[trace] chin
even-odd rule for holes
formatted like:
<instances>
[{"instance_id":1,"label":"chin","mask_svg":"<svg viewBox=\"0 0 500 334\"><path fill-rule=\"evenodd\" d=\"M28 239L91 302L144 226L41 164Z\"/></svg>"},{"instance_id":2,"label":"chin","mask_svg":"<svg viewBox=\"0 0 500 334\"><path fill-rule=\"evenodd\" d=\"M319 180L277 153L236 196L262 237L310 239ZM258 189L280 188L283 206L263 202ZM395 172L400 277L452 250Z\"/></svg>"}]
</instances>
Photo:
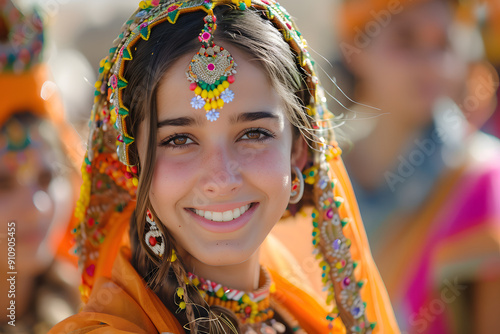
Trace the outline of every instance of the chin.
<instances>
[{"instance_id":1,"label":"chin","mask_svg":"<svg viewBox=\"0 0 500 334\"><path fill-rule=\"evenodd\" d=\"M248 260L255 252L259 248L260 244L252 246L244 245L238 241L228 241L222 240L201 249L193 252L190 254L199 261L210 266L227 266L240 264Z\"/></svg>"}]
</instances>

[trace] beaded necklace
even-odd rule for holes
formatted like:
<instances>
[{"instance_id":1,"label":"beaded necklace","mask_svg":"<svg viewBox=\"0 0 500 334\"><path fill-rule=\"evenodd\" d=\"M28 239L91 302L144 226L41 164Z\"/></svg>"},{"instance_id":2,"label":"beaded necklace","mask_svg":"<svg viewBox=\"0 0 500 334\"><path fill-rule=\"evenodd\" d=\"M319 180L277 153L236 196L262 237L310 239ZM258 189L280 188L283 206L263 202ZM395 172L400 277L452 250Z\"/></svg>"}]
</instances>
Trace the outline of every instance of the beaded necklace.
<instances>
[{"instance_id":1,"label":"beaded necklace","mask_svg":"<svg viewBox=\"0 0 500 334\"><path fill-rule=\"evenodd\" d=\"M259 288L252 292L247 292L240 290L228 288L218 283L197 276L190 272L187 273L189 284L197 288L202 296L209 306L220 306L233 311L244 328L243 333L248 334L270 334L285 333L287 327L282 323L274 319L275 313L273 309L277 306L271 299L272 295L276 290L275 286L267 269L261 266ZM303 333L298 325L297 321L287 313L287 322L293 326L293 331Z\"/></svg>"}]
</instances>

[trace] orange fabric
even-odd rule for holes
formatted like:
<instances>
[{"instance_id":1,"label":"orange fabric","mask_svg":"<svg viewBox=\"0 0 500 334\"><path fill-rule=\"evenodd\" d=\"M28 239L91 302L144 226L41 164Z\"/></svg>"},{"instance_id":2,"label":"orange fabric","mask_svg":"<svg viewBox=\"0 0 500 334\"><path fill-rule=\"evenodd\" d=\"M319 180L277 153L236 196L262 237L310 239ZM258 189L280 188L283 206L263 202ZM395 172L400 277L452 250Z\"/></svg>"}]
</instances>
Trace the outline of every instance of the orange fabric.
<instances>
[{"instance_id":1,"label":"orange fabric","mask_svg":"<svg viewBox=\"0 0 500 334\"><path fill-rule=\"evenodd\" d=\"M29 71L18 74L10 72L0 74L0 91L2 94L2 102L0 105L0 124L2 124L14 114L21 111L29 111L41 117L47 117L58 122L62 120L62 114L58 112L61 108L60 102L55 95L45 100L41 97L42 87L48 77L48 71L46 66L42 65L38 65Z\"/></svg>"},{"instance_id":2,"label":"orange fabric","mask_svg":"<svg viewBox=\"0 0 500 334\"><path fill-rule=\"evenodd\" d=\"M377 22L376 17L378 13L387 12L391 15L395 14L403 9L429 0L359 0L357 1L344 1L339 7L335 15L335 20L337 27L338 33L342 40L352 40L359 31L364 31L367 23L371 21Z\"/></svg>"},{"instance_id":3,"label":"orange fabric","mask_svg":"<svg viewBox=\"0 0 500 334\"><path fill-rule=\"evenodd\" d=\"M63 104L57 91L53 85L46 85L44 91L44 98L42 98L42 89L45 83L50 80L50 75L48 67L43 64L36 65L28 71L21 73L6 72L0 73L0 90L2 98L0 105L0 125L4 124L7 120L17 113L26 111L30 112L39 117L47 119L52 123L58 131L60 138L65 150L74 166L79 166L84 155L84 146L79 144L81 141L72 127L66 122L64 113Z\"/></svg>"},{"instance_id":4,"label":"orange fabric","mask_svg":"<svg viewBox=\"0 0 500 334\"><path fill-rule=\"evenodd\" d=\"M372 22L380 26L389 23L393 15L395 15L416 5L430 0L354 0L352 1L344 0L337 10L335 16L336 27L341 40L348 41L352 40L360 31L364 32L367 28L367 23ZM455 7L454 15L457 21L470 24L475 22L475 18L473 8L474 1L470 1L470 3L465 2ZM450 0L451 5L456 3L452 0Z\"/></svg>"},{"instance_id":5,"label":"orange fabric","mask_svg":"<svg viewBox=\"0 0 500 334\"><path fill-rule=\"evenodd\" d=\"M132 266L129 261L131 254L129 247L122 247L112 270L112 278L102 277L98 278L88 302L80 313L68 318L51 329L50 334L71 333L144 333L169 332L177 334L184 333L183 329L175 318L165 307L159 299L151 290L147 289L145 283Z\"/></svg>"},{"instance_id":6,"label":"orange fabric","mask_svg":"<svg viewBox=\"0 0 500 334\"><path fill-rule=\"evenodd\" d=\"M98 278L90 296L89 301L80 313L68 318L51 329L49 334L78 333L145 333L170 332L176 334L184 333L183 329L174 316L166 308L156 295L146 287L145 283L129 262L131 255L130 249L124 245L120 251L113 267L111 278L103 277ZM310 296L270 269L271 274L276 285L276 292L273 298L290 312L299 322L300 326L310 333L325 333L329 332L326 317L327 312ZM346 333L340 324L336 321L334 333Z\"/></svg>"},{"instance_id":7,"label":"orange fabric","mask_svg":"<svg viewBox=\"0 0 500 334\"><path fill-rule=\"evenodd\" d=\"M487 4L488 15L487 20L482 27L482 33L485 46L485 50L488 60L492 62L496 66L500 66L500 3L496 0L487 0L483 1Z\"/></svg>"},{"instance_id":8,"label":"orange fabric","mask_svg":"<svg viewBox=\"0 0 500 334\"><path fill-rule=\"evenodd\" d=\"M270 269L271 274L277 290L274 296L275 299L291 313L292 313L303 329L308 333L326 333L330 332L335 333L345 333L345 328L339 318L334 321L332 330L328 330L328 323L326 319L328 312L322 307L309 295L295 286L275 271Z\"/></svg>"}]
</instances>

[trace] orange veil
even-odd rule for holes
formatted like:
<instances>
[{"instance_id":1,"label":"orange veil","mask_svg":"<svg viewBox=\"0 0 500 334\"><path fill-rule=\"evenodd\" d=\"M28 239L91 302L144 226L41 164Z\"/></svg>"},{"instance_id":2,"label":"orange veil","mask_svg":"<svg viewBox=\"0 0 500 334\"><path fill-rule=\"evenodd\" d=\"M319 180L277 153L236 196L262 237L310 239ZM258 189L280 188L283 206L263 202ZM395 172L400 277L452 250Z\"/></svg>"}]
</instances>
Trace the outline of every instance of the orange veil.
<instances>
[{"instance_id":1,"label":"orange veil","mask_svg":"<svg viewBox=\"0 0 500 334\"><path fill-rule=\"evenodd\" d=\"M159 24L175 24L178 17L196 11L208 11L219 5L231 5L241 10L256 10L277 29L281 32L295 54L297 63L307 75L306 81L310 96L310 102L306 107L310 120L311 131L318 133L309 153L314 161L312 166L303 172L307 183L314 187L315 209L313 216L313 242L318 261L323 271L323 282L328 295L329 309L324 311L326 319L337 324L346 332L375 333L399 333L387 293L371 256L369 247L350 182L340 156L341 151L335 143L332 129L333 115L327 109L320 85L305 41L285 9L275 1L260 0L230 1L214 0L176 1L141 1L141 6L125 25L120 36L107 57L102 60L91 120L88 150L82 167L83 181L80 198L74 214L78 222L74 230L77 243L74 251L79 255L82 278L81 292L83 300L87 301L99 277L111 278L113 265L122 245L129 246L128 229L130 218L135 208L135 198L138 180L133 177L134 171L128 160L128 150L134 139L128 131L130 110L123 103L121 96L128 83L124 76L123 65L134 58L134 45L140 40L148 40L152 29Z\"/></svg>"}]
</instances>

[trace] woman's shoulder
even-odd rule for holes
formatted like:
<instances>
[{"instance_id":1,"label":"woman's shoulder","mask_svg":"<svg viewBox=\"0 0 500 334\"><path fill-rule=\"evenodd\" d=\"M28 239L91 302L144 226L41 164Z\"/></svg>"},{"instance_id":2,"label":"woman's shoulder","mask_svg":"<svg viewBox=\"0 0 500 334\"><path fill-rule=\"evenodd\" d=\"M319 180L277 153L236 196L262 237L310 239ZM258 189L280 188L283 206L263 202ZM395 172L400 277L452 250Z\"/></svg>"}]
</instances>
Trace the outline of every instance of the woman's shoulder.
<instances>
[{"instance_id":1,"label":"woman's shoulder","mask_svg":"<svg viewBox=\"0 0 500 334\"><path fill-rule=\"evenodd\" d=\"M97 279L89 299L87 303L79 313L66 319L51 329L50 334L71 333L85 333L98 332L105 329L107 333L149 333L168 332L178 334L185 332L172 313L166 308L156 295L151 291L129 262L128 252L122 248L115 262L111 278L101 277Z\"/></svg>"}]
</instances>

